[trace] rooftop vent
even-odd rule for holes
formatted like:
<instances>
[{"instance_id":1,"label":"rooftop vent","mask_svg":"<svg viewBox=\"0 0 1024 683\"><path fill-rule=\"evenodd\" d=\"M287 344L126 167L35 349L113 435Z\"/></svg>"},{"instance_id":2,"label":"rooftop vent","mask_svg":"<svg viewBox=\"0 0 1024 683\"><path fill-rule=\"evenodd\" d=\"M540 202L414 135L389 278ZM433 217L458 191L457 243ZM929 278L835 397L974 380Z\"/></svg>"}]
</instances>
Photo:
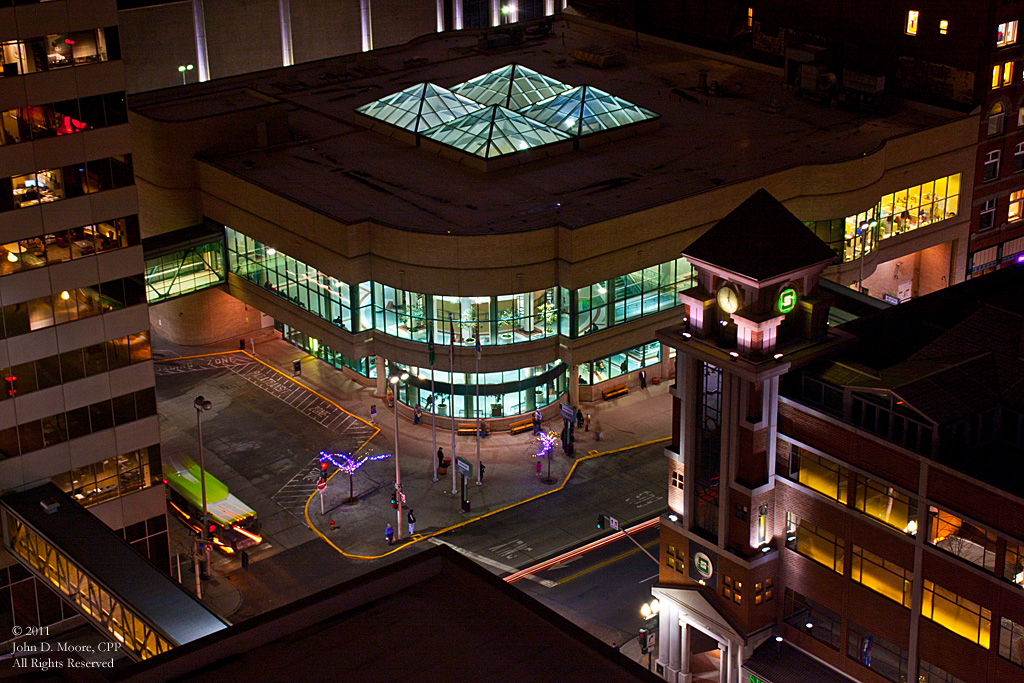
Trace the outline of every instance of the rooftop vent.
<instances>
[{"instance_id":1,"label":"rooftop vent","mask_svg":"<svg viewBox=\"0 0 1024 683\"><path fill-rule=\"evenodd\" d=\"M57 512L60 505L57 501L52 498L48 498L40 501L40 505L46 514L53 514Z\"/></svg>"}]
</instances>

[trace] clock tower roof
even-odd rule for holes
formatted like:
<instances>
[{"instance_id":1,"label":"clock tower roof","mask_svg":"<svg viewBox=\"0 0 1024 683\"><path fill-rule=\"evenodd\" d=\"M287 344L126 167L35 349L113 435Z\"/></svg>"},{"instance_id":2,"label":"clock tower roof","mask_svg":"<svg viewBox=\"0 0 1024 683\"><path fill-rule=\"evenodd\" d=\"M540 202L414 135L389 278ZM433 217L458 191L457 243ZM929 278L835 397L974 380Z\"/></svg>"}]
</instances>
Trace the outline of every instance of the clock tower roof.
<instances>
[{"instance_id":1,"label":"clock tower roof","mask_svg":"<svg viewBox=\"0 0 1024 683\"><path fill-rule=\"evenodd\" d=\"M765 281L818 264L826 264L835 258L835 254L829 246L819 238L765 189L761 188L681 252L689 260L701 262L759 281Z\"/></svg>"}]
</instances>

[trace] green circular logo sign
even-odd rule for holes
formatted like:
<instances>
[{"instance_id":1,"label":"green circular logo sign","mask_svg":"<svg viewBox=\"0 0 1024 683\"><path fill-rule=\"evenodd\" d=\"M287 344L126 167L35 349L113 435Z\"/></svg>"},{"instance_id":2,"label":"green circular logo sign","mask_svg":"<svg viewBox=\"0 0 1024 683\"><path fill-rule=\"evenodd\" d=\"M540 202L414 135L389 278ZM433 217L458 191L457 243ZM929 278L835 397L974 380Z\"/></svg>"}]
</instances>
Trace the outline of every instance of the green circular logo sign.
<instances>
[{"instance_id":1,"label":"green circular logo sign","mask_svg":"<svg viewBox=\"0 0 1024 683\"><path fill-rule=\"evenodd\" d=\"M694 556L694 565L698 573L705 579L710 579L713 574L713 564L709 556L702 552L697 552Z\"/></svg>"},{"instance_id":2,"label":"green circular logo sign","mask_svg":"<svg viewBox=\"0 0 1024 683\"><path fill-rule=\"evenodd\" d=\"M788 313L795 309L797 299L797 294L795 289L791 287L787 287L780 292L778 302L778 310L782 313Z\"/></svg>"}]
</instances>

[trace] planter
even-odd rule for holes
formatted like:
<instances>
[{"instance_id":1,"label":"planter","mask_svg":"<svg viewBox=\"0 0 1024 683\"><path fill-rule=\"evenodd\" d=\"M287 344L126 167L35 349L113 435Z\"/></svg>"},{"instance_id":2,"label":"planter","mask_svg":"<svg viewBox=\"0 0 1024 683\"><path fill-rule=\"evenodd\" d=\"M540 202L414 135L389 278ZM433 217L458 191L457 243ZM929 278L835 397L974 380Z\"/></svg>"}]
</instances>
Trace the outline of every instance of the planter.
<instances>
[{"instance_id":1,"label":"planter","mask_svg":"<svg viewBox=\"0 0 1024 683\"><path fill-rule=\"evenodd\" d=\"M499 404L491 404L491 417L502 417L502 404Z\"/></svg>"}]
</instances>

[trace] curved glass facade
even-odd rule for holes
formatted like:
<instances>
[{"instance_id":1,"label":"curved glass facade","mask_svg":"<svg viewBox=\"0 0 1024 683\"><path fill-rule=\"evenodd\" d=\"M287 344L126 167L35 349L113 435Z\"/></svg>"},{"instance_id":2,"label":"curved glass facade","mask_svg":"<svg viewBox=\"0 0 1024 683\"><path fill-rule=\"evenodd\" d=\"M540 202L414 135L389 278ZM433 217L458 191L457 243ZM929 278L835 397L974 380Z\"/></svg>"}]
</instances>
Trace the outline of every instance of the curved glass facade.
<instances>
[{"instance_id":1,"label":"curved glass facade","mask_svg":"<svg viewBox=\"0 0 1024 683\"><path fill-rule=\"evenodd\" d=\"M876 205L856 215L833 219L805 222L808 227L837 253L843 262L853 261L874 250L880 241L958 215L961 174L955 174L882 196Z\"/></svg>"},{"instance_id":2,"label":"curved glass facade","mask_svg":"<svg viewBox=\"0 0 1024 683\"><path fill-rule=\"evenodd\" d=\"M426 343L432 331L436 345L449 344L449 318L456 344L473 345L478 337L482 346L520 343L557 335L576 338L680 305L678 293L693 284L693 270L683 257L574 290L556 287L508 295L467 297L452 297L413 292L370 281L349 285L230 228L225 228L229 271L347 331L376 330L394 337Z\"/></svg>"},{"instance_id":3,"label":"curved glass facade","mask_svg":"<svg viewBox=\"0 0 1024 683\"><path fill-rule=\"evenodd\" d=\"M431 369L403 365L388 361L389 373L406 370L410 375L408 380L398 384L398 401L413 406L419 405L424 413L430 413L436 400L438 416L452 415L450 392L454 380L454 418L476 418L475 405L479 405L479 416L484 419L523 414L558 401L568 388L568 367L559 361L539 366L507 371L475 374L469 373L455 373L433 370L434 394L430 393ZM480 383L479 404L476 397L476 383L478 379Z\"/></svg>"}]
</instances>

